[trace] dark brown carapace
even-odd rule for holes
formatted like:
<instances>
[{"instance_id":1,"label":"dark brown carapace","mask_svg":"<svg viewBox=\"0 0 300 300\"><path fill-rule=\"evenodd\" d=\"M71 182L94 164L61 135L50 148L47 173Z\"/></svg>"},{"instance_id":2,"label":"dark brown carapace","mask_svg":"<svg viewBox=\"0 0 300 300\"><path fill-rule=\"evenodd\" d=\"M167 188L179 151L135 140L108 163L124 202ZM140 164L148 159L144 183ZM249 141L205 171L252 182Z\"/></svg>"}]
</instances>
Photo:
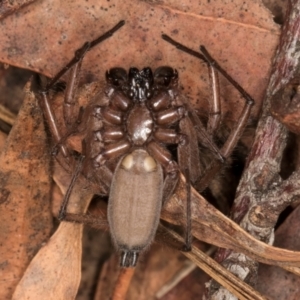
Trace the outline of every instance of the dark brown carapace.
<instances>
[{"instance_id":1,"label":"dark brown carapace","mask_svg":"<svg viewBox=\"0 0 300 300\"><path fill-rule=\"evenodd\" d=\"M246 125L253 102L252 98L224 71L202 46L200 54L163 35L163 39L185 52L203 60L208 64L213 92L213 100L206 130L197 115L178 88L178 72L169 66L158 67L154 72L148 67L141 70L130 68L128 72L121 68L110 69L106 74L106 86L104 92L95 96L89 103L81 117L77 116L75 107L78 106L75 95L82 59L88 50L113 35L126 22L122 21L96 40L86 43L75 52L75 57L58 73L41 93L40 102L53 137L65 159L70 161L71 153L64 143L66 137L62 137L55 120L48 97L48 91L70 68L70 75L65 93L64 110L64 120L71 135L77 125L77 132L84 132L83 152L75 174L61 208L59 219L65 220L68 199L73 185L80 172L92 180L97 181L102 191L109 193L108 216L109 224L114 243L121 252L121 267L132 267L136 265L138 254L150 245L156 232L163 203L172 195L178 181L180 172L185 176L187 193L187 214L185 249L189 250L191 246L191 215L190 192L191 184L200 191L206 188L226 158L230 156ZM220 125L221 108L218 87L218 71L247 99L244 108L234 129L221 149L214 144L213 135ZM203 171L200 167L199 142L210 149L216 159L207 170ZM168 149L169 144L175 146L177 150L176 160Z\"/></svg>"}]
</instances>

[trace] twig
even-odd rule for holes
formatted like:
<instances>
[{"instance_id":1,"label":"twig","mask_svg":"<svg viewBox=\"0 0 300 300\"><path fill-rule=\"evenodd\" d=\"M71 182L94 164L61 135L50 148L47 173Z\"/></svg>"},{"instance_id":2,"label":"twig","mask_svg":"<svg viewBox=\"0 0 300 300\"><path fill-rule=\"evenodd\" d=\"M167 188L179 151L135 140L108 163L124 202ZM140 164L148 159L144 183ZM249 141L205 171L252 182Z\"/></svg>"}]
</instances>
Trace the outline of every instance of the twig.
<instances>
[{"instance_id":1,"label":"twig","mask_svg":"<svg viewBox=\"0 0 300 300\"><path fill-rule=\"evenodd\" d=\"M287 13L286 22L283 28L281 38L273 64L273 71L269 84L261 118L258 126L254 143L246 165L246 169L240 182L232 211L232 219L253 236L259 240L268 243L272 243L274 227L277 221L279 215L285 207L295 201L299 201L300 192L299 183L299 173L294 173L287 181L282 181L279 175L282 154L286 144L287 134L285 127L270 115L270 110L272 98L278 91L299 76L299 68L300 64L299 59L298 44L300 33L300 17L299 13L300 5L300 0L295 0L290 2L290 6ZM243 254L236 253L230 250L220 249L217 254L217 260L250 285L255 285L257 278L257 271L258 263L252 259ZM207 298L211 298L213 294L215 299L220 299L216 296L223 294L222 287L220 289L208 292ZM236 299L234 296L230 295L223 299ZM238 272L242 268L244 272Z\"/></svg>"},{"instance_id":2,"label":"twig","mask_svg":"<svg viewBox=\"0 0 300 300\"><path fill-rule=\"evenodd\" d=\"M232 274L227 270L216 262L206 254L196 247L192 246L191 252L182 252L182 253L213 278L220 284L233 293L241 300L266 300L266 298L258 293L254 289ZM159 229L159 233L157 236L158 240L161 241L169 240L169 245L175 242L179 244L183 244L183 239L176 233L171 230L164 227L165 226L160 225Z\"/></svg>"}]
</instances>

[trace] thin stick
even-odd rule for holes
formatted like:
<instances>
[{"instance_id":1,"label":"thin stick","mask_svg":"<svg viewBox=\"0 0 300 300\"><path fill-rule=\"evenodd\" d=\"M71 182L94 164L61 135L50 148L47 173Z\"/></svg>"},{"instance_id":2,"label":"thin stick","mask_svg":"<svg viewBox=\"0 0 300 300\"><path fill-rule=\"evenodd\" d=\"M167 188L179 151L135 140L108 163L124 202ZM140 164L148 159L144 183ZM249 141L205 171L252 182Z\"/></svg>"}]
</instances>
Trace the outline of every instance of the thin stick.
<instances>
[{"instance_id":1,"label":"thin stick","mask_svg":"<svg viewBox=\"0 0 300 300\"><path fill-rule=\"evenodd\" d=\"M232 293L239 299L246 300L266 300L266 298L236 276L219 264L206 254L196 247L192 246L192 252L181 252L196 264L200 268L204 271L220 284L230 291ZM164 233L159 236L159 242L163 242L167 239L171 241L175 241L180 244L183 243L183 239L176 233L160 224L159 228L161 233ZM161 239L163 236L164 240Z\"/></svg>"}]
</instances>

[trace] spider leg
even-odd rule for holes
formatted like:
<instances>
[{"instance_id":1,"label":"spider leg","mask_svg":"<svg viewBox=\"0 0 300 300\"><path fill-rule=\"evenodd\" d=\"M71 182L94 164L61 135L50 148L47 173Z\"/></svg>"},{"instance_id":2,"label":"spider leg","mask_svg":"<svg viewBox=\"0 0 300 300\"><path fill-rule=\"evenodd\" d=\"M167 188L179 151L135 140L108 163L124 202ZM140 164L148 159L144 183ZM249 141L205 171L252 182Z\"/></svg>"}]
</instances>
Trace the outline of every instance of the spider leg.
<instances>
[{"instance_id":1,"label":"spider leg","mask_svg":"<svg viewBox=\"0 0 300 300\"><path fill-rule=\"evenodd\" d=\"M178 160L180 169L186 180L186 191L187 195L186 212L186 227L185 246L184 250L188 252L191 248L192 238L192 234L191 232L192 228L191 219L192 221L191 210L191 182L194 186L200 176L202 173L200 159L199 149L198 144L201 140L200 138L202 134L207 134L201 122L198 118L198 116L194 116L194 119L192 120L188 117L182 119L179 124L181 131L186 137L185 143L179 143L178 148ZM214 154L220 153L223 160L224 156L219 150ZM220 165L223 161L219 159L217 161ZM193 114L195 113L192 109L188 113ZM197 121L198 127L193 126Z\"/></svg>"},{"instance_id":2,"label":"spider leg","mask_svg":"<svg viewBox=\"0 0 300 300\"><path fill-rule=\"evenodd\" d=\"M98 168L104 165L106 161L116 158L123 155L130 150L131 146L131 144L127 139L123 139L119 141L118 142L109 144L104 147L97 156L93 158L93 163L95 168Z\"/></svg>"},{"instance_id":3,"label":"spider leg","mask_svg":"<svg viewBox=\"0 0 300 300\"><path fill-rule=\"evenodd\" d=\"M222 157L226 159L230 156L240 137L246 125L250 115L251 109L254 104L254 100L212 57L208 52L205 47L201 45L200 48L201 53L195 51L183 45L164 34L163 33L162 38L173 45L178 49L189 54L198 58L206 62L211 70L213 68L220 72L241 94L245 98L246 102L237 123L219 153ZM211 180L222 166L221 160L213 163L205 172L201 178L195 182L195 186L199 192L203 191L209 184ZM212 121L208 124L213 129L219 121ZM196 116L192 113L193 122L198 123ZM216 97L214 101L213 107L217 107L218 101ZM201 124L197 127L204 133L203 129L201 128ZM214 94L215 92L216 94L217 84L216 82ZM213 111L217 111L217 109L213 109Z\"/></svg>"},{"instance_id":4,"label":"spider leg","mask_svg":"<svg viewBox=\"0 0 300 300\"><path fill-rule=\"evenodd\" d=\"M221 118L221 106L220 95L219 78L217 70L212 66L213 65L208 64L209 77L212 89L212 98L211 105L208 122L207 125L207 131L212 137L214 133L218 128L220 124Z\"/></svg>"},{"instance_id":5,"label":"spider leg","mask_svg":"<svg viewBox=\"0 0 300 300\"><path fill-rule=\"evenodd\" d=\"M231 154L242 134L244 130L250 115L251 109L254 104L254 100L252 98L234 79L221 68L217 62L213 59L204 46L200 46L200 50L201 50L206 62L212 67L217 69L242 95L245 98L246 102L243 108L243 110L235 126L231 132L227 140L221 149L220 153L221 152L224 158L228 158ZM219 170L222 166L219 162L215 162L207 169L203 175L195 185L199 192L203 191L207 187L211 180Z\"/></svg>"},{"instance_id":6,"label":"spider leg","mask_svg":"<svg viewBox=\"0 0 300 300\"><path fill-rule=\"evenodd\" d=\"M215 156L221 163L225 163L225 159L221 152L205 129L204 125L202 123L196 113L192 108L189 108L189 117L193 125L196 129L197 137L199 142L200 142L205 146L210 149Z\"/></svg>"},{"instance_id":7,"label":"spider leg","mask_svg":"<svg viewBox=\"0 0 300 300\"><path fill-rule=\"evenodd\" d=\"M52 155L56 156L60 148L63 147L68 138L83 131L86 128L80 128L79 130L78 126L83 123L82 121L84 113L84 111L83 107L80 107L80 108L78 116L76 123L74 123L72 127L67 133L63 135L59 141L54 145L52 151Z\"/></svg>"},{"instance_id":8,"label":"spider leg","mask_svg":"<svg viewBox=\"0 0 300 300\"><path fill-rule=\"evenodd\" d=\"M167 150L161 147L156 143L151 143L148 146L152 155L163 165L166 174L164 183L163 202L164 202L172 195L178 180L178 168L184 174L186 181L187 202L186 213L185 242L184 250L188 252L191 248L192 237L191 230L191 180L194 181L201 175L201 168L199 156L197 133L191 121L187 116L187 111L180 101L172 105L172 97L163 94L151 101L152 108L157 111L156 116L156 121L158 126L153 135L155 141L167 144L178 144L177 150L178 156L178 165L173 161L171 159L171 154L165 154ZM171 128L159 127L162 126L169 126L179 121L180 133ZM170 104L172 107L168 108Z\"/></svg>"},{"instance_id":9,"label":"spider leg","mask_svg":"<svg viewBox=\"0 0 300 300\"><path fill-rule=\"evenodd\" d=\"M86 42L82 47L75 51L75 55L74 56L68 64L58 72L48 84L45 91L49 91L58 80L71 68L75 65L82 60L87 51L91 49L95 46L99 44L103 41L110 37L125 24L125 20L122 20L111 29L96 39L91 42Z\"/></svg>"},{"instance_id":10,"label":"spider leg","mask_svg":"<svg viewBox=\"0 0 300 300\"><path fill-rule=\"evenodd\" d=\"M162 166L165 172L165 175L163 191L163 203L165 202L171 197L176 186L179 178L179 168L177 164L173 159L172 161L172 154L164 147L155 141L150 141L147 146L147 149L150 155L156 159Z\"/></svg>"},{"instance_id":11,"label":"spider leg","mask_svg":"<svg viewBox=\"0 0 300 300\"><path fill-rule=\"evenodd\" d=\"M202 53L193 50L174 40L170 37L164 34L162 36L163 39L176 47L176 48L193 56L196 57L212 66L214 68L218 70L230 83L241 93L246 100L247 101L252 102L252 104L254 104L254 100L252 98L235 80L218 64L216 60L211 57L213 56L211 56L203 45L200 46L200 50Z\"/></svg>"},{"instance_id":12,"label":"spider leg","mask_svg":"<svg viewBox=\"0 0 300 300\"><path fill-rule=\"evenodd\" d=\"M72 131L74 126L74 116L78 116L78 105L77 100L75 95L77 93L82 62L84 56L87 51L83 52L79 60L71 67L67 82L64 98L63 107L63 113L65 124L68 130L68 131ZM51 87L48 87L48 91L49 89ZM76 58L76 53L75 56Z\"/></svg>"},{"instance_id":13,"label":"spider leg","mask_svg":"<svg viewBox=\"0 0 300 300\"><path fill-rule=\"evenodd\" d=\"M179 167L176 162L172 160L172 156L170 152L165 148L160 146L157 142L153 141L148 144L147 149L150 154L162 165L166 173L164 182L163 193L163 203L167 201L172 195L177 184L179 177ZM191 188L189 172L188 168L182 170L184 175L186 179L187 201L187 208L186 217L187 221L185 231L185 244L183 248L184 251L190 251L191 247L192 240L191 227L191 200L190 202L191 196Z\"/></svg>"},{"instance_id":14,"label":"spider leg","mask_svg":"<svg viewBox=\"0 0 300 300\"><path fill-rule=\"evenodd\" d=\"M210 66L217 69L221 74L225 76L228 80L242 95L246 101L240 116L236 124L232 130L227 140L223 146L220 151L223 157L227 158L231 155L241 136L247 124L254 101L250 95L235 81L232 78L232 77L225 72L210 55L203 45L200 48L206 60ZM203 175L195 185L199 192L203 191L209 184L211 180L223 165L219 162L215 162L207 169Z\"/></svg>"},{"instance_id":15,"label":"spider leg","mask_svg":"<svg viewBox=\"0 0 300 300\"><path fill-rule=\"evenodd\" d=\"M184 134L185 138L178 146L178 163L181 171L183 174L185 169L188 169L190 178L192 183L198 179L201 174L201 170L200 157L198 143L197 132L192 123L189 117L181 119L179 125L181 133Z\"/></svg>"},{"instance_id":16,"label":"spider leg","mask_svg":"<svg viewBox=\"0 0 300 300\"><path fill-rule=\"evenodd\" d=\"M200 55L202 60L204 56L204 61L205 61L212 67L216 69L233 85L241 94L245 99L248 105L249 103L250 107L252 104L253 106L255 102L253 98L245 91L243 87L239 86L241 85L235 81L222 67L218 64L216 60L212 58L212 57L207 50L202 44L200 47L200 51L201 51L203 55L202 55L198 53Z\"/></svg>"},{"instance_id":17,"label":"spider leg","mask_svg":"<svg viewBox=\"0 0 300 300\"><path fill-rule=\"evenodd\" d=\"M195 188L200 192L204 190L209 184L221 167L226 158L230 156L232 152L243 132L248 120L254 101L251 97L210 55L204 46L200 46L201 54L177 42L166 35L162 35L162 38L173 45L180 50L181 50L206 62L208 66L210 80L213 92L211 110L207 126L207 133L195 112L191 108L189 111L190 118L193 124L197 129L198 140L210 148L215 155L219 159L213 163L211 165L204 173L201 177L194 181L191 174L191 178L194 183ZM237 123L220 151L216 147L212 140L210 138L219 126L221 117L220 112L221 108L219 87L218 70L241 94L245 98L246 102ZM188 215L190 214L190 204L187 204L187 229L191 226ZM183 172L187 180L188 180L190 174L188 174L189 168L184 172ZM189 166L189 161L184 161L179 164ZM191 241L187 236L186 241L187 246ZM190 194L190 189L187 184L187 190ZM182 158L188 160L183 153ZM180 160L180 145L179 148L179 158ZM184 132L189 132L185 130L181 130Z\"/></svg>"},{"instance_id":18,"label":"spider leg","mask_svg":"<svg viewBox=\"0 0 300 300\"><path fill-rule=\"evenodd\" d=\"M97 218L83 214L76 214L67 212L67 208L72 191L80 174L85 167L87 167L86 152L86 144L84 139L82 145L82 152L83 154L79 157L77 165L73 175L69 186L62 202L58 216L58 219L61 221L73 222L82 223L98 228L107 228L107 222L102 221ZM98 170L94 171L92 174L98 178L98 182L100 194L102 193L106 195L108 194L108 190L111 184L112 179L113 175L109 168L104 165L98 168Z\"/></svg>"},{"instance_id":19,"label":"spider leg","mask_svg":"<svg viewBox=\"0 0 300 300\"><path fill-rule=\"evenodd\" d=\"M91 143L87 142L87 138L91 138L88 135L82 142L82 154L87 157L89 158L84 161L84 162L82 170L82 174L89 180L93 182L97 181L97 186L99 186L99 194L103 194L107 195L110 187L113 176L112 172L106 165L102 165L97 168L94 168L94 160L90 158L90 154L94 152L98 153L92 147L96 145L91 145ZM101 150L104 147L100 147Z\"/></svg>"},{"instance_id":20,"label":"spider leg","mask_svg":"<svg viewBox=\"0 0 300 300\"><path fill-rule=\"evenodd\" d=\"M76 182L80 174L83 164L83 162L85 158L85 156L81 155L76 167L75 171L72 177L70 185L68 187L67 191L65 195L59 211L58 218L61 221L63 221L66 215L67 206L70 198L71 193Z\"/></svg>"},{"instance_id":21,"label":"spider leg","mask_svg":"<svg viewBox=\"0 0 300 300\"><path fill-rule=\"evenodd\" d=\"M232 153L242 134L249 118L251 110L252 104L247 102L244 107L239 119L227 140L223 146L220 151L224 157L224 158L228 158ZM204 190L208 186L215 175L220 169L222 166L221 162L216 161L210 165L203 175L195 184L195 188L200 192Z\"/></svg>"},{"instance_id":22,"label":"spider leg","mask_svg":"<svg viewBox=\"0 0 300 300\"><path fill-rule=\"evenodd\" d=\"M178 151L178 161L179 167L186 180L186 216L185 239L185 244L184 251L190 251L192 242L192 226L191 219L192 221L191 204L191 182L194 183L201 174L201 168L197 135L197 133L190 119L187 117L181 120L179 124L181 132L185 135L186 139L181 143L179 143L177 153Z\"/></svg>"},{"instance_id":23,"label":"spider leg","mask_svg":"<svg viewBox=\"0 0 300 300\"><path fill-rule=\"evenodd\" d=\"M159 142L161 142L167 144L181 144L186 142L186 135L177 133L178 132L174 129L157 127L153 135L154 139Z\"/></svg>"},{"instance_id":24,"label":"spider leg","mask_svg":"<svg viewBox=\"0 0 300 300\"><path fill-rule=\"evenodd\" d=\"M62 136L58 128L57 121L56 121L54 113L49 101L48 94L45 92L41 92L37 93L39 104L42 110L50 131L52 138L53 136L54 142L55 144L59 144L59 143L62 138ZM64 158L68 160L69 160L70 155L68 150L66 146L60 143L59 147Z\"/></svg>"},{"instance_id":25,"label":"spider leg","mask_svg":"<svg viewBox=\"0 0 300 300\"><path fill-rule=\"evenodd\" d=\"M41 97L41 106L44 112L44 114L52 135L56 144L58 144L65 158L70 156L66 147L62 143L62 136L58 129L57 122L53 113L49 99L48 94L50 90L57 82L67 71L71 69L71 71L67 83L64 102L64 117L65 123L71 134L73 134L74 128L73 116L78 114L77 104L75 95L77 90L78 84L79 75L81 67L82 60L87 52L88 51L95 46L113 35L116 31L122 27L126 23L123 21L121 21L111 29L96 39L91 42L86 42L82 47L75 51L75 55L67 65L58 72L42 91L40 91ZM65 135L69 136L70 134Z\"/></svg>"}]
</instances>

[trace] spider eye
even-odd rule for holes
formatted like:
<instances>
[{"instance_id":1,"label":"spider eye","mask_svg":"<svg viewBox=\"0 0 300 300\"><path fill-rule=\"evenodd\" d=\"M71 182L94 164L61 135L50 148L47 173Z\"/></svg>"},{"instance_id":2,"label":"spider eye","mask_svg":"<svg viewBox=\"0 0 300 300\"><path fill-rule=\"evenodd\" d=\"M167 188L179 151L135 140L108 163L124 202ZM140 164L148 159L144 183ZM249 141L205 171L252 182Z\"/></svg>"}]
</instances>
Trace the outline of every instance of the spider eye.
<instances>
[{"instance_id":1,"label":"spider eye","mask_svg":"<svg viewBox=\"0 0 300 300\"><path fill-rule=\"evenodd\" d=\"M129 90L128 96L131 98L133 98L135 93L134 92L132 89L130 92Z\"/></svg>"},{"instance_id":2,"label":"spider eye","mask_svg":"<svg viewBox=\"0 0 300 300\"><path fill-rule=\"evenodd\" d=\"M147 99L151 98L153 94L153 92L149 90L148 90L146 94Z\"/></svg>"},{"instance_id":3,"label":"spider eye","mask_svg":"<svg viewBox=\"0 0 300 300\"><path fill-rule=\"evenodd\" d=\"M127 82L128 80L128 78L126 70L122 68L113 68L106 72L106 78L107 82L115 86L120 86Z\"/></svg>"},{"instance_id":4,"label":"spider eye","mask_svg":"<svg viewBox=\"0 0 300 300\"><path fill-rule=\"evenodd\" d=\"M160 86L163 86L168 87L170 84L172 80L176 80L178 77L177 71L172 68L167 66L163 66L156 69L154 73L154 79L156 84Z\"/></svg>"}]
</instances>

